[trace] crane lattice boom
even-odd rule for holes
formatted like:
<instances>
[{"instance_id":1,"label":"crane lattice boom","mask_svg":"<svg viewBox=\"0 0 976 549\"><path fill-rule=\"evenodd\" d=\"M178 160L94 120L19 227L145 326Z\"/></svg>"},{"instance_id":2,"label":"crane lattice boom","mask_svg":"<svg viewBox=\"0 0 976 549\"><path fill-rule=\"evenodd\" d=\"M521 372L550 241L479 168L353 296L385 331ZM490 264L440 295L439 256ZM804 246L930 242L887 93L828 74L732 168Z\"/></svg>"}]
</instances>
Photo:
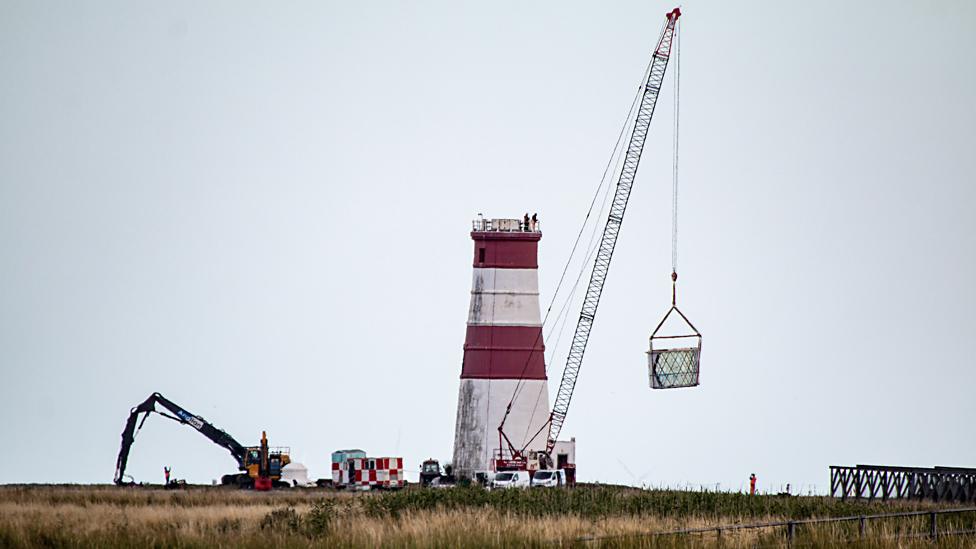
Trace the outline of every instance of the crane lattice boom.
<instances>
[{"instance_id":1,"label":"crane lattice boom","mask_svg":"<svg viewBox=\"0 0 976 549\"><path fill-rule=\"evenodd\" d=\"M573 339L549 421L549 432L547 440L547 454L551 454L566 417L599 303L646 139L670 56L680 10L676 8L667 15L667 22L658 41L640 102L626 154L619 176L609 213L596 256Z\"/></svg>"}]
</instances>

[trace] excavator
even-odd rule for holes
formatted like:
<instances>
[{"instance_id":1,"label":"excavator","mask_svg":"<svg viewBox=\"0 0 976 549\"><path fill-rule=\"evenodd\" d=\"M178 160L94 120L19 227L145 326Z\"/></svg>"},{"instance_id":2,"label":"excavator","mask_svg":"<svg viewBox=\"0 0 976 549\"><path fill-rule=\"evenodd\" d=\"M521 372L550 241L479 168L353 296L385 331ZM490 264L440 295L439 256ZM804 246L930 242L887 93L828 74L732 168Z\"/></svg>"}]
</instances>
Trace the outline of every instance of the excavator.
<instances>
[{"instance_id":1,"label":"excavator","mask_svg":"<svg viewBox=\"0 0 976 549\"><path fill-rule=\"evenodd\" d=\"M228 450L237 463L240 473L224 475L221 480L223 485L236 485L243 488L265 491L269 490L274 486L287 486L280 481L283 467L290 463L290 450L284 447L274 448L269 447L266 432L262 432L261 442L259 446L245 447L227 433L211 424L202 417L191 413L169 400L156 391L140 404L132 408L123 431L121 447L119 452L114 480L116 485L132 484L124 480L127 461L136 433L140 430L150 414L154 413L192 427L216 444ZM162 406L166 411L157 410L156 405Z\"/></svg>"}]
</instances>

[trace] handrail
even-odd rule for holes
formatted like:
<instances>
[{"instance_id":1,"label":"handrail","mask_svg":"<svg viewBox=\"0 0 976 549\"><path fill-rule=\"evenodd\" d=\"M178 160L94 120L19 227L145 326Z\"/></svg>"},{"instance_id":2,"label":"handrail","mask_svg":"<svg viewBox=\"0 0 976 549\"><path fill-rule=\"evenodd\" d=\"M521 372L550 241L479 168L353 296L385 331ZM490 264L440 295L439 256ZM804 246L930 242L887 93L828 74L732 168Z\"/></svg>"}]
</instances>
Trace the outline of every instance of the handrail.
<instances>
[{"instance_id":1,"label":"handrail","mask_svg":"<svg viewBox=\"0 0 976 549\"><path fill-rule=\"evenodd\" d=\"M530 220L526 221L521 219L507 219L495 218L491 219L479 218L472 221L472 230L475 232L511 232L515 233L520 232L541 232L541 221L537 220Z\"/></svg>"}]
</instances>

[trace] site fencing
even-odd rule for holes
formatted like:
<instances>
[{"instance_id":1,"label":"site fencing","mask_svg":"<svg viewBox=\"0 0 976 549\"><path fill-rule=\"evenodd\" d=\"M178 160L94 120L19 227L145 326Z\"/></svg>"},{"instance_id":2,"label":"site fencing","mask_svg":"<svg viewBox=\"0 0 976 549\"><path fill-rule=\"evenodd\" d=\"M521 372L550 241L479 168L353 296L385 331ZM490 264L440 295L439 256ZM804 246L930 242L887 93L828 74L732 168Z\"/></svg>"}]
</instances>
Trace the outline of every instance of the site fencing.
<instances>
[{"instance_id":1,"label":"site fencing","mask_svg":"<svg viewBox=\"0 0 976 549\"><path fill-rule=\"evenodd\" d=\"M720 541L724 535L749 530L781 530L785 544L790 547L797 541L798 531L803 527L830 524L850 524L857 523L857 537L850 539L835 539L836 542L865 540L870 539L911 538L926 537L934 541L943 536L976 535L976 507L963 508L914 511L867 515L806 519L683 529L653 532L599 536L584 536L576 539L577 543L600 542L612 539L648 537L682 536L697 535L704 536L713 534ZM879 534L872 532L871 521L906 519L913 521L906 528L897 528L891 533ZM940 517L949 516L958 516L971 513L972 519L965 529L958 524L940 526ZM925 528L921 529L917 527L919 518L925 522Z\"/></svg>"}]
</instances>

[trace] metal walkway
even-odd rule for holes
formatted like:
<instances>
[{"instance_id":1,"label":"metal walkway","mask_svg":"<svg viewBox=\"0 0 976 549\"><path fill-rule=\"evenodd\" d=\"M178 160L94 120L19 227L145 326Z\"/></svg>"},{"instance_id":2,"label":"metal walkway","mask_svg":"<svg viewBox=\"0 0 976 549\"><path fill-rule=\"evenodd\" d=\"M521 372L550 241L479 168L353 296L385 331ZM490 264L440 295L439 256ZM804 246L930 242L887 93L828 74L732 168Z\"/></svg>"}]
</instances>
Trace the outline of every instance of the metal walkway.
<instances>
[{"instance_id":1,"label":"metal walkway","mask_svg":"<svg viewBox=\"0 0 976 549\"><path fill-rule=\"evenodd\" d=\"M831 497L874 500L879 499L884 500L893 499L968 502L976 502L976 468L941 467L925 468L867 465L860 464L856 466L830 466Z\"/></svg>"}]
</instances>

